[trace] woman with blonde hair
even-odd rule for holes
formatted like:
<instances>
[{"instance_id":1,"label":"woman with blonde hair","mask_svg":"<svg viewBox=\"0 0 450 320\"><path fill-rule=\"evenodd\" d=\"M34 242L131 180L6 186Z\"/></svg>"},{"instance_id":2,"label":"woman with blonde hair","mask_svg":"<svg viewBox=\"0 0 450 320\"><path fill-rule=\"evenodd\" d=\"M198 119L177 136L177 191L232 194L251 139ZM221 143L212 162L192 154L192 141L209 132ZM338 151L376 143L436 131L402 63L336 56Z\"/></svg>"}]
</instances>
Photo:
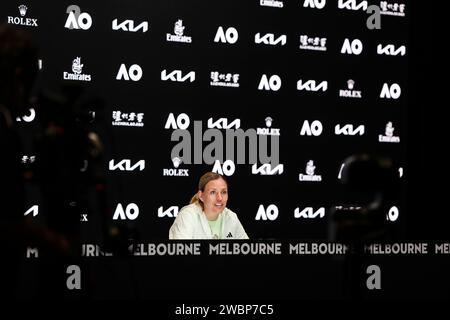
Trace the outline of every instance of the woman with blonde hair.
<instances>
[{"instance_id":1,"label":"woman with blonde hair","mask_svg":"<svg viewBox=\"0 0 450 320\"><path fill-rule=\"evenodd\" d=\"M169 239L249 239L245 231L236 214L226 207L228 196L228 184L224 176L211 172L207 172L200 178L198 186L198 191L192 198L190 204L181 209L169 231Z\"/></svg>"}]
</instances>

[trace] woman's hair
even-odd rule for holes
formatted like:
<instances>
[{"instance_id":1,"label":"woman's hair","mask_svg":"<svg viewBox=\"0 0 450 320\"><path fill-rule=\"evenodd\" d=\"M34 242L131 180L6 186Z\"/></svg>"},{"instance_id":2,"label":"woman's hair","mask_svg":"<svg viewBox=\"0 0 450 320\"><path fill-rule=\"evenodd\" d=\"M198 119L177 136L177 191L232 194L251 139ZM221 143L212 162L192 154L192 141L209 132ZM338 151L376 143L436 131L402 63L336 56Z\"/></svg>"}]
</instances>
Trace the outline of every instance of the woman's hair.
<instances>
[{"instance_id":1,"label":"woman's hair","mask_svg":"<svg viewBox=\"0 0 450 320\"><path fill-rule=\"evenodd\" d=\"M198 186L198 190L204 192L205 187L207 183L213 180L222 179L226 182L226 183L228 187L228 183L224 176L221 175L217 173L212 172L208 172L206 173L200 177ZM203 209L204 207L203 202L199 199L198 194L197 192L191 199L190 204L195 203L199 204L202 208Z\"/></svg>"}]
</instances>

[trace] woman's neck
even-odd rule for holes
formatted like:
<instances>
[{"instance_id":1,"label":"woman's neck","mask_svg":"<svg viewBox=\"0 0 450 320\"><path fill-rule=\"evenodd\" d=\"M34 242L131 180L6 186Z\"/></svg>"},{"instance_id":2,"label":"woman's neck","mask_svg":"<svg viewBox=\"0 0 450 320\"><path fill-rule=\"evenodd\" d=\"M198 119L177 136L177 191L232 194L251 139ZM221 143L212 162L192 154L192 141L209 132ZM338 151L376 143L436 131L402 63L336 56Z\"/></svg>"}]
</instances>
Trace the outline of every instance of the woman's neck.
<instances>
[{"instance_id":1,"label":"woman's neck","mask_svg":"<svg viewBox=\"0 0 450 320\"><path fill-rule=\"evenodd\" d=\"M218 220L217 219L220 213L208 212L204 211L205 215L207 219L207 220L212 221Z\"/></svg>"}]
</instances>

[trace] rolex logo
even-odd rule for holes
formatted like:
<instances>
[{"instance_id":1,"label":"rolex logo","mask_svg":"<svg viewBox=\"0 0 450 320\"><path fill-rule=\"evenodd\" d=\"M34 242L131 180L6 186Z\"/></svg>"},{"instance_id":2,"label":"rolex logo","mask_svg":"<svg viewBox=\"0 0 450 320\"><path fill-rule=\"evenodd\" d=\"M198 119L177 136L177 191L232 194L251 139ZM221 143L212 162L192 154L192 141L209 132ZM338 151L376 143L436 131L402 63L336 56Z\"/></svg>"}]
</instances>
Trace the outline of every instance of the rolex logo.
<instances>
[{"instance_id":1,"label":"rolex logo","mask_svg":"<svg viewBox=\"0 0 450 320\"><path fill-rule=\"evenodd\" d=\"M172 160L173 164L175 168L178 168L182 161L180 158L176 157L175 156Z\"/></svg>"},{"instance_id":2,"label":"rolex logo","mask_svg":"<svg viewBox=\"0 0 450 320\"><path fill-rule=\"evenodd\" d=\"M26 7L28 6L22 5L21 5L18 7L19 11L19 12L21 16L25 16L26 13L28 8Z\"/></svg>"},{"instance_id":3,"label":"rolex logo","mask_svg":"<svg viewBox=\"0 0 450 320\"><path fill-rule=\"evenodd\" d=\"M20 17L14 16L7 16L7 23L10 24L28 26L34 27L38 27L37 19L35 18L29 18L24 16L27 14L28 7L22 4L17 7L19 11L20 15Z\"/></svg>"},{"instance_id":4,"label":"rolex logo","mask_svg":"<svg viewBox=\"0 0 450 320\"><path fill-rule=\"evenodd\" d=\"M354 81L350 79L350 80L347 81L348 89L351 90L354 88L354 83L355 83Z\"/></svg>"}]
</instances>

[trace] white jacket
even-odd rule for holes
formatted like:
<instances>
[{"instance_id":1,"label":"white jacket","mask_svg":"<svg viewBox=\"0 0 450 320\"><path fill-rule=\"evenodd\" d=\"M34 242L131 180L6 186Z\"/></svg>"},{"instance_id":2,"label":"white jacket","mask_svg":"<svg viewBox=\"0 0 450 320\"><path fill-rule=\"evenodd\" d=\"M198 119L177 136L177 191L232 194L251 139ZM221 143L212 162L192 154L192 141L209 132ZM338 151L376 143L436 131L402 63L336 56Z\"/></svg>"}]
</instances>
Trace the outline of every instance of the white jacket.
<instances>
[{"instance_id":1,"label":"white jacket","mask_svg":"<svg viewBox=\"0 0 450 320\"><path fill-rule=\"evenodd\" d=\"M193 203L182 208L179 212L169 231L169 239L213 239L213 235L207 219L200 205L196 203ZM221 235L222 233L222 239L248 239L248 237L236 214L227 208L225 208L222 212L223 217Z\"/></svg>"}]
</instances>

